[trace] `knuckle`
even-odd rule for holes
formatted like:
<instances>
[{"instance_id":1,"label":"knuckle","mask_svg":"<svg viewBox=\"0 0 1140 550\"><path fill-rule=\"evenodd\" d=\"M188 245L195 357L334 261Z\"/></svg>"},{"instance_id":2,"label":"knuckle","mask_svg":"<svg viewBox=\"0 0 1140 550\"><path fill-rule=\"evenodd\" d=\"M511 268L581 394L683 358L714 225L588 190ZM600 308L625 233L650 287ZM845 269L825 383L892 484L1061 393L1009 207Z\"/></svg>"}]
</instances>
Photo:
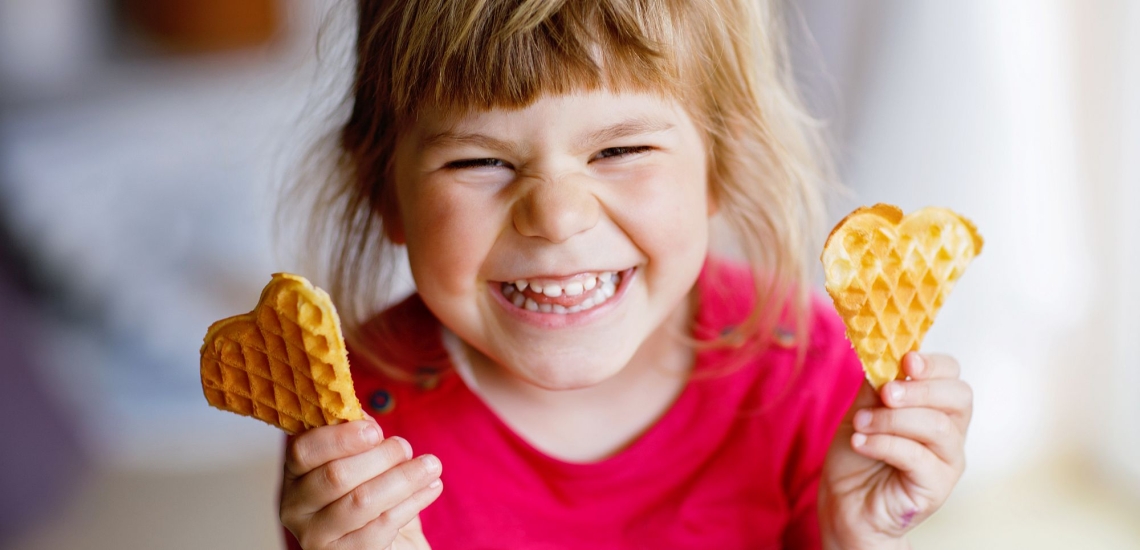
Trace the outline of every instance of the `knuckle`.
<instances>
[{"instance_id":1,"label":"knuckle","mask_svg":"<svg viewBox=\"0 0 1140 550\"><path fill-rule=\"evenodd\" d=\"M900 438L888 436L884 438L884 442L883 447L885 456L894 456L902 458L905 458L905 449L900 447Z\"/></svg>"},{"instance_id":2,"label":"knuckle","mask_svg":"<svg viewBox=\"0 0 1140 550\"><path fill-rule=\"evenodd\" d=\"M394 438L388 438L381 444L383 456L383 458L393 464L397 463L405 459L406 457L404 448L400 442Z\"/></svg>"},{"instance_id":3,"label":"knuckle","mask_svg":"<svg viewBox=\"0 0 1140 550\"><path fill-rule=\"evenodd\" d=\"M918 395L918 401L925 403L925 402L929 402L932 392L932 384L924 383L920 383L915 386L917 397Z\"/></svg>"},{"instance_id":4,"label":"knuckle","mask_svg":"<svg viewBox=\"0 0 1140 550\"><path fill-rule=\"evenodd\" d=\"M327 464L322 470L322 480L328 487L335 488L340 488L345 482L348 477L347 467L343 462L338 460Z\"/></svg>"},{"instance_id":5,"label":"knuckle","mask_svg":"<svg viewBox=\"0 0 1140 550\"><path fill-rule=\"evenodd\" d=\"M910 448L902 443L902 439L898 437L892 437L891 440L892 454L899 457L905 462L909 462L912 458Z\"/></svg>"},{"instance_id":6,"label":"knuckle","mask_svg":"<svg viewBox=\"0 0 1140 550\"><path fill-rule=\"evenodd\" d=\"M920 464L925 462L929 462L932 457L937 458L937 455L933 452L932 448L923 443L912 440L909 440L907 446L910 459L912 464Z\"/></svg>"},{"instance_id":7,"label":"knuckle","mask_svg":"<svg viewBox=\"0 0 1140 550\"><path fill-rule=\"evenodd\" d=\"M425 469L419 461L415 461L414 466L409 463L409 467L400 468L399 470L402 481L408 485L413 485L422 477L426 474Z\"/></svg>"},{"instance_id":8,"label":"knuckle","mask_svg":"<svg viewBox=\"0 0 1140 550\"><path fill-rule=\"evenodd\" d=\"M364 529L368 530L370 540L372 545L368 547L378 547L386 549L392 548L393 544L399 536L399 529L403 526L395 524L390 510L386 510L378 515L368 523Z\"/></svg>"},{"instance_id":9,"label":"knuckle","mask_svg":"<svg viewBox=\"0 0 1140 550\"><path fill-rule=\"evenodd\" d=\"M331 439L326 443L325 455L327 460L332 457L344 457L356 454L359 450L355 445L356 438L339 436ZM344 430L341 430L336 433L343 436ZM335 427L340 428L341 424Z\"/></svg>"},{"instance_id":10,"label":"knuckle","mask_svg":"<svg viewBox=\"0 0 1140 550\"><path fill-rule=\"evenodd\" d=\"M939 415L935 423L935 431L937 436L946 436L952 433L954 429L952 421L945 415Z\"/></svg>"},{"instance_id":11,"label":"knuckle","mask_svg":"<svg viewBox=\"0 0 1140 550\"><path fill-rule=\"evenodd\" d=\"M396 538L400 526L396 525L392 516L391 510L386 510L377 517L373 522L379 532L381 541L392 541Z\"/></svg>"},{"instance_id":12,"label":"knuckle","mask_svg":"<svg viewBox=\"0 0 1140 550\"><path fill-rule=\"evenodd\" d=\"M299 533L293 532L295 537L303 549L317 549L322 547L320 541L314 540L316 536L309 532Z\"/></svg>"},{"instance_id":13,"label":"knuckle","mask_svg":"<svg viewBox=\"0 0 1140 550\"><path fill-rule=\"evenodd\" d=\"M279 519L282 525L291 531L294 531L293 527L296 525L295 515L290 507L283 505L279 509Z\"/></svg>"},{"instance_id":14,"label":"knuckle","mask_svg":"<svg viewBox=\"0 0 1140 550\"><path fill-rule=\"evenodd\" d=\"M297 437L290 440L287 444L285 461L286 467L297 473L302 473L308 470L307 465L309 454L308 446L304 444L304 439Z\"/></svg>"},{"instance_id":15,"label":"knuckle","mask_svg":"<svg viewBox=\"0 0 1140 550\"><path fill-rule=\"evenodd\" d=\"M906 445L904 448L904 453L906 460L910 463L915 463L919 461L921 457L920 450L921 448L917 445Z\"/></svg>"},{"instance_id":16,"label":"knuckle","mask_svg":"<svg viewBox=\"0 0 1140 550\"><path fill-rule=\"evenodd\" d=\"M883 411L882 418L883 416L883 426L884 430L890 433L897 433L902 426L899 416L895 410Z\"/></svg>"},{"instance_id":17,"label":"knuckle","mask_svg":"<svg viewBox=\"0 0 1140 550\"><path fill-rule=\"evenodd\" d=\"M357 487L348 493L346 497L346 507L350 513L359 513L367 510L374 500L372 494L363 487Z\"/></svg>"},{"instance_id":18,"label":"knuckle","mask_svg":"<svg viewBox=\"0 0 1140 550\"><path fill-rule=\"evenodd\" d=\"M938 353L936 354L931 354L929 357L931 361L938 365L939 369L947 374L951 374L957 370L958 364L956 360L953 356L943 353Z\"/></svg>"},{"instance_id":19,"label":"knuckle","mask_svg":"<svg viewBox=\"0 0 1140 550\"><path fill-rule=\"evenodd\" d=\"M281 500L278 507L278 516L283 526L290 527L294 527L302 524L307 516L303 511L301 505L301 497L295 489L293 490L286 488L283 492Z\"/></svg>"},{"instance_id":20,"label":"knuckle","mask_svg":"<svg viewBox=\"0 0 1140 550\"><path fill-rule=\"evenodd\" d=\"M968 407L972 407L972 404L974 400L974 390L969 384L963 383L963 392L965 401Z\"/></svg>"},{"instance_id":21,"label":"knuckle","mask_svg":"<svg viewBox=\"0 0 1140 550\"><path fill-rule=\"evenodd\" d=\"M281 495L278 506L278 514L284 524L286 515L291 514L293 509L297 507L297 502L299 498L298 492L294 486L285 481L282 485Z\"/></svg>"},{"instance_id":22,"label":"knuckle","mask_svg":"<svg viewBox=\"0 0 1140 550\"><path fill-rule=\"evenodd\" d=\"M896 438L886 436L875 438L879 440L879 446L884 454L889 455L894 455L897 451L897 442Z\"/></svg>"}]
</instances>

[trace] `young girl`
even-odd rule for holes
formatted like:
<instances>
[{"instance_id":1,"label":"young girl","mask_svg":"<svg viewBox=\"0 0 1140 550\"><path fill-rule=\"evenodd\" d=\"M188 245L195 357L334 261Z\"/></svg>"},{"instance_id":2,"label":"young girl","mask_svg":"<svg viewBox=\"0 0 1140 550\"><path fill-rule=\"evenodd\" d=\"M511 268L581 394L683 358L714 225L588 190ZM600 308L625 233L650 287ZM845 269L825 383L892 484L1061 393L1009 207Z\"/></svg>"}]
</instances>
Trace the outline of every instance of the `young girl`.
<instances>
[{"instance_id":1,"label":"young girl","mask_svg":"<svg viewBox=\"0 0 1140 550\"><path fill-rule=\"evenodd\" d=\"M317 223L331 222L337 237L331 291L347 321L356 391L374 419L314 429L288 441L280 513L291 549L476 548L901 548L905 533L943 504L964 468L963 444L971 409L971 393L950 357L910 354L903 367L910 378L872 392L829 304L808 296L809 274L818 250L821 177L810 121L793 94L776 18L770 7L741 0L361 0L350 116L337 135L341 168L321 191ZM379 314L356 309L384 285L378 276L395 247L405 247L417 293ZM716 215L732 230L747 264L709 257L710 221Z\"/></svg>"}]
</instances>

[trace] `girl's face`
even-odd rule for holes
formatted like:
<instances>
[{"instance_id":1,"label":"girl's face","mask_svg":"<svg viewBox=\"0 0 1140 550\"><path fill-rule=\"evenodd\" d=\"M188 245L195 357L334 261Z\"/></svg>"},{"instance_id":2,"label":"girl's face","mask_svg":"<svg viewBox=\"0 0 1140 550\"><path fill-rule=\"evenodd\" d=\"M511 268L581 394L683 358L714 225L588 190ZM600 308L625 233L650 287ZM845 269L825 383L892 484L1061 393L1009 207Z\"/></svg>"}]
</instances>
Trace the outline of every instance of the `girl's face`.
<instances>
[{"instance_id":1,"label":"girl's face","mask_svg":"<svg viewBox=\"0 0 1140 550\"><path fill-rule=\"evenodd\" d=\"M395 171L400 218L391 236L406 243L411 269L421 297L441 322L477 351L518 378L548 390L590 387L621 371L641 345L683 304L699 273L707 250L710 209L705 147L695 124L678 102L648 94L593 92L542 98L524 109L477 111L458 116L423 116L401 134L396 150Z\"/></svg>"}]
</instances>

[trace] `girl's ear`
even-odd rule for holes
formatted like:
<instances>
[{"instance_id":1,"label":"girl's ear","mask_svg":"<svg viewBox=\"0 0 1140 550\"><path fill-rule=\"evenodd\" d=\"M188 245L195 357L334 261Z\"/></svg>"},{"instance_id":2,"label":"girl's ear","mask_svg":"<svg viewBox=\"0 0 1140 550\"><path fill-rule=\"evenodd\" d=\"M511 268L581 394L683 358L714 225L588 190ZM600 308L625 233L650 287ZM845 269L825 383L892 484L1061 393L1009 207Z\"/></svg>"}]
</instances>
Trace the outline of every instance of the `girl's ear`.
<instances>
[{"instance_id":1,"label":"girl's ear","mask_svg":"<svg viewBox=\"0 0 1140 550\"><path fill-rule=\"evenodd\" d=\"M708 210L707 214L710 218L716 214L719 210L719 205L718 194L716 191L715 184L710 180L707 186L707 199Z\"/></svg>"}]
</instances>

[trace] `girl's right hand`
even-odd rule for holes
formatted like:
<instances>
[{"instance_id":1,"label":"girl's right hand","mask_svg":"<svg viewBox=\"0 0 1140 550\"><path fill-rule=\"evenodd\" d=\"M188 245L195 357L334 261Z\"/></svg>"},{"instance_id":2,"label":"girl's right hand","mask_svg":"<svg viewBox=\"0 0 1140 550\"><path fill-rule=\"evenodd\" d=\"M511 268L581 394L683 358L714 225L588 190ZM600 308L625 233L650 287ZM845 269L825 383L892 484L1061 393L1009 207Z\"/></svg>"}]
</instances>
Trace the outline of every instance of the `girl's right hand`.
<instances>
[{"instance_id":1,"label":"girl's right hand","mask_svg":"<svg viewBox=\"0 0 1140 550\"><path fill-rule=\"evenodd\" d=\"M412 459L412 450L407 441L399 437L384 438L378 424L371 418L358 421L315 428L288 439L285 461L280 516L281 522L296 538L305 550L389 549L430 549L421 528L418 514L438 497L442 490L440 461L431 454Z\"/></svg>"}]
</instances>

